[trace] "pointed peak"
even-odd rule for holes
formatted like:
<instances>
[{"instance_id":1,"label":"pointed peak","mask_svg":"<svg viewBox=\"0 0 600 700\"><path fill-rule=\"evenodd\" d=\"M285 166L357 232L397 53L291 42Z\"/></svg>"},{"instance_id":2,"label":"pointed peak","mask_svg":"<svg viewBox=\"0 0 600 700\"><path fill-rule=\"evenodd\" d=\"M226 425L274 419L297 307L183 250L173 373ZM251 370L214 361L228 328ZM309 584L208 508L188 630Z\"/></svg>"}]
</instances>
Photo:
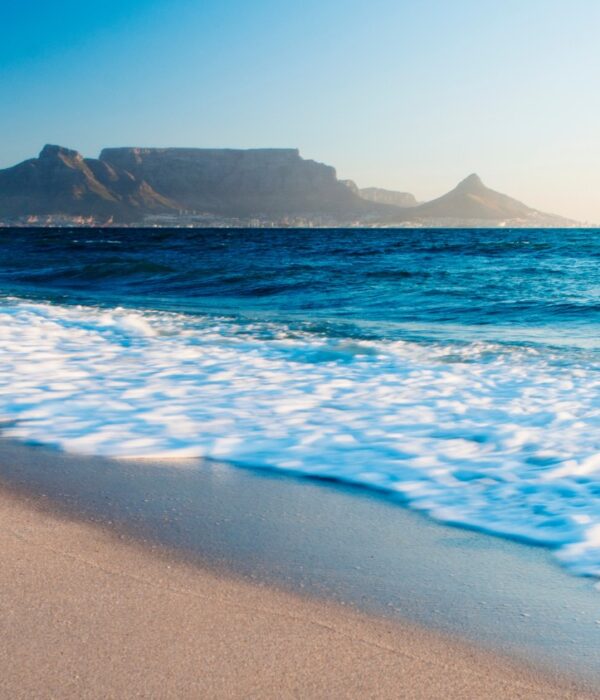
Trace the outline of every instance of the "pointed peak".
<instances>
[{"instance_id":1,"label":"pointed peak","mask_svg":"<svg viewBox=\"0 0 600 700\"><path fill-rule=\"evenodd\" d=\"M480 177L476 173L472 173L458 184L457 189L464 191L471 191L485 189L485 186Z\"/></svg>"},{"instance_id":2,"label":"pointed peak","mask_svg":"<svg viewBox=\"0 0 600 700\"><path fill-rule=\"evenodd\" d=\"M39 159L52 159L57 157L76 158L81 158L80 154L76 151L58 145L47 144L43 148L39 155Z\"/></svg>"}]
</instances>

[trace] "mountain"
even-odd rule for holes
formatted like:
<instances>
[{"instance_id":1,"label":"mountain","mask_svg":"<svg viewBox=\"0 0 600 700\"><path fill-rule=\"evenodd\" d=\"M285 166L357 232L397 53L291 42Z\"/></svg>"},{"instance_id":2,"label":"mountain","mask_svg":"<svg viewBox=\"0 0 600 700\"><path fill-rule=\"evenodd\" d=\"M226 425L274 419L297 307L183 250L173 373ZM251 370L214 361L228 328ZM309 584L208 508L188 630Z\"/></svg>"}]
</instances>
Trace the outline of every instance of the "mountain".
<instances>
[{"instance_id":1,"label":"mountain","mask_svg":"<svg viewBox=\"0 0 600 700\"><path fill-rule=\"evenodd\" d=\"M479 222L504 223L512 225L541 225L560 226L574 223L557 216L541 212L528 206L517 200L486 187L477 174L471 174L457 185L453 190L442 196L406 211L407 218L411 220L454 220L458 222L475 221Z\"/></svg>"},{"instance_id":2,"label":"mountain","mask_svg":"<svg viewBox=\"0 0 600 700\"><path fill-rule=\"evenodd\" d=\"M391 205L402 208L413 207L418 205L416 198L410 193L397 191L374 187L359 189L358 193L360 197L368 201L382 204Z\"/></svg>"},{"instance_id":3,"label":"mountain","mask_svg":"<svg viewBox=\"0 0 600 700\"><path fill-rule=\"evenodd\" d=\"M249 150L168 148L164 149L138 148L110 148L102 151L99 161L131 173L136 179L145 181L154 189L177 203L181 209L202 212L213 212L229 216L246 216L259 215L276 216L315 213L327 213L341 215L366 210L363 202L339 181L333 167L302 158L297 149L253 149Z\"/></svg>"},{"instance_id":4,"label":"mountain","mask_svg":"<svg viewBox=\"0 0 600 700\"><path fill-rule=\"evenodd\" d=\"M295 149L266 149L244 150L222 149L178 149L113 148L103 150L99 159L85 159L78 152L58 146L46 145L39 156L0 172L0 218L46 215L80 216L140 222L149 214L178 215L182 212L209 213L225 217L261 216L266 217L325 214L341 217L360 215L370 208L338 180L334 168L301 157Z\"/></svg>"},{"instance_id":5,"label":"mountain","mask_svg":"<svg viewBox=\"0 0 600 700\"><path fill-rule=\"evenodd\" d=\"M135 212L162 211L170 209L173 205L169 200L155 192L148 184L133 177L130 173L97 160L85 159L75 151L58 146L46 145L38 157L23 162L11 168L0 170L0 216L9 217L31 215L58 214L84 216L130 218Z\"/></svg>"},{"instance_id":6,"label":"mountain","mask_svg":"<svg viewBox=\"0 0 600 700\"><path fill-rule=\"evenodd\" d=\"M359 189L352 181L339 180L333 167L302 158L297 149L269 149L107 148L95 159L84 158L77 151L48 144L37 157L0 171L0 222L27 221L34 217L45 217L49 225L66 218L77 223L102 223L111 222L173 226L182 225L244 225L254 221L260 225L281 224L287 225L444 226L567 226L575 223L531 208L516 200L487 188L477 175L471 175L450 192L437 199L419 205L411 194L376 188Z\"/></svg>"}]
</instances>

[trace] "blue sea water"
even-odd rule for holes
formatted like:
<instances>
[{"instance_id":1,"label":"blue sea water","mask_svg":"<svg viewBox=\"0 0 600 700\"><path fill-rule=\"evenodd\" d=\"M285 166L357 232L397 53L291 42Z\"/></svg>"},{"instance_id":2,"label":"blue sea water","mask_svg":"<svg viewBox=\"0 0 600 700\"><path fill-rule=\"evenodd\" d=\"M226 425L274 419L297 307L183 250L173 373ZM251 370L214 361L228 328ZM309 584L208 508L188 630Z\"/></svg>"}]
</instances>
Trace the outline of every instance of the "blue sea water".
<instances>
[{"instance_id":1,"label":"blue sea water","mask_svg":"<svg viewBox=\"0 0 600 700\"><path fill-rule=\"evenodd\" d=\"M551 546L562 563L576 573L600 576L600 232L592 230L166 230L4 230L0 234L0 420L6 421L4 433L23 440L53 445L68 451L122 457L157 456L208 457L251 466L329 478L387 491L437 519Z\"/></svg>"}]
</instances>

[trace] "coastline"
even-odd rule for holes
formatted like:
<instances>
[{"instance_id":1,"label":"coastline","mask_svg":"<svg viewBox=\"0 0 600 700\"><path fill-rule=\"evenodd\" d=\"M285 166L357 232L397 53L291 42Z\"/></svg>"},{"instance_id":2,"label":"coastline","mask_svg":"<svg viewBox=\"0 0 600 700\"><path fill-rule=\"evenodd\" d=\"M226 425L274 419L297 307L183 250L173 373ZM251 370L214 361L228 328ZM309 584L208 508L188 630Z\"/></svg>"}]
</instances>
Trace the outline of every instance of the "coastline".
<instances>
[{"instance_id":1,"label":"coastline","mask_svg":"<svg viewBox=\"0 0 600 700\"><path fill-rule=\"evenodd\" d=\"M8 674L0 674L18 690L14 659L40 653L39 648L63 649L65 659L77 663L69 629L75 625L94 651L85 664L88 683L102 672L94 660L121 647L143 645L143 626L132 610L108 614L112 604L118 606L120 592L135 593L136 605L155 622L154 650L161 636L178 646L173 619L200 625L185 638L198 652L180 650L189 669L170 676L171 682L197 673L189 664L194 654L205 655L216 634L225 656L208 670L203 682L212 683L227 676L234 683L251 683L230 666L241 655L258 675L277 684L295 678L296 688L315 687L310 696L343 695L355 688L375 697L391 697L396 684L407 683L416 697L450 697L472 696L480 682L490 697L517 697L560 696L600 687L598 604L598 594L589 580L570 577L551 562L547 551L435 523L386 499L359 489L197 461L171 463L84 458L8 441L0 441L0 498L5 542L4 625L16 635L1 655ZM267 618L256 624L249 612L243 626L225 624L233 600L254 601L249 610L276 605L278 621L293 608L305 631L291 634L284 624L275 643ZM174 581L193 597L211 590L209 622L201 608L192 616L184 594L170 592ZM113 598L89 618L80 597L99 587ZM64 620L55 645L39 636L51 621ZM226 691L231 694L268 696L267 687L238 686ZM114 683L131 678L133 660L123 658ZM138 676L139 683L167 683L153 662L146 669L154 681ZM168 616L159 612L165 595L178 599ZM302 677L287 666L289 658L302 659ZM118 624L120 632L105 648L100 641L114 635L111 624ZM369 637L369 655L352 639ZM329 619L324 630L305 621ZM226 689L206 685L206 692L225 693ZM293 645L282 661L278 648ZM15 620L29 620L26 634ZM68 596L59 580L75 587ZM165 658L157 667L166 668L174 661ZM185 697L192 685L173 694ZM81 686L74 685L73 694L81 697ZM394 639L391 652L382 641ZM258 656L248 651L249 637ZM343 678L353 685L335 686ZM350 630L339 638L340 625ZM147 569L144 581L135 578Z\"/></svg>"},{"instance_id":2,"label":"coastline","mask_svg":"<svg viewBox=\"0 0 600 700\"><path fill-rule=\"evenodd\" d=\"M571 698L594 697L575 684L526 668L453 639L413 625L377 619L323 600L308 599L276 588L221 575L135 543L128 537L57 513L34 498L18 497L5 489L0 490L0 535L3 557L0 573L2 635L0 645L0 691L4 697L196 697L200 694L213 697L386 697Z\"/></svg>"}]
</instances>

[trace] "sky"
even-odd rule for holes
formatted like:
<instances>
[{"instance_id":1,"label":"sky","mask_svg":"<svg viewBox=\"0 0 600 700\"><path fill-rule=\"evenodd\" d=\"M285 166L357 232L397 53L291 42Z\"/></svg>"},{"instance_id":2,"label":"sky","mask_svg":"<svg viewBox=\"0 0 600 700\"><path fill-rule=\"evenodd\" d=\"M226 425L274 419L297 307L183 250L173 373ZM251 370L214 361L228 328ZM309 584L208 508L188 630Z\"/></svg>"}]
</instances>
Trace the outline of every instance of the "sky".
<instances>
[{"instance_id":1,"label":"sky","mask_svg":"<svg viewBox=\"0 0 600 700\"><path fill-rule=\"evenodd\" d=\"M0 168L37 154L45 143L58 143L94 157L104 146L295 147L306 157L336 166L339 177L353 179L361 186L378 186L412 192L422 201L445 193L471 172L477 172L488 186L516 197L534 207L589 222L600 222L600 1L585 0L271 0L1 0L0 11Z\"/></svg>"}]
</instances>

